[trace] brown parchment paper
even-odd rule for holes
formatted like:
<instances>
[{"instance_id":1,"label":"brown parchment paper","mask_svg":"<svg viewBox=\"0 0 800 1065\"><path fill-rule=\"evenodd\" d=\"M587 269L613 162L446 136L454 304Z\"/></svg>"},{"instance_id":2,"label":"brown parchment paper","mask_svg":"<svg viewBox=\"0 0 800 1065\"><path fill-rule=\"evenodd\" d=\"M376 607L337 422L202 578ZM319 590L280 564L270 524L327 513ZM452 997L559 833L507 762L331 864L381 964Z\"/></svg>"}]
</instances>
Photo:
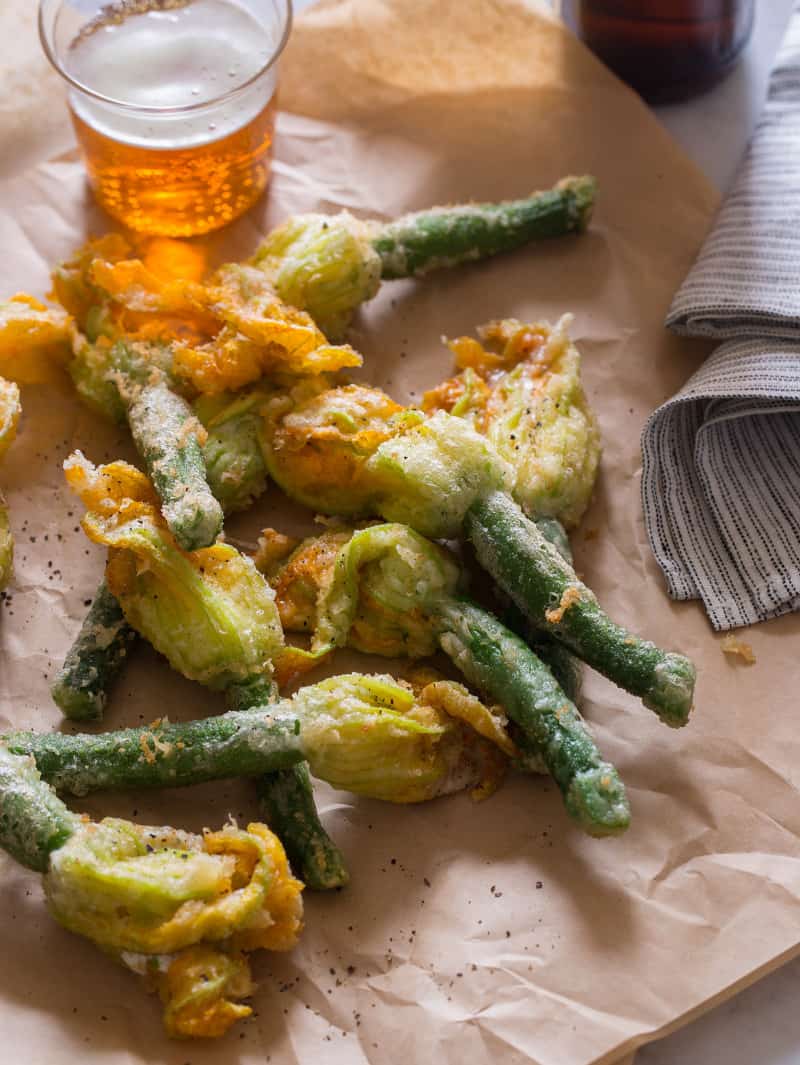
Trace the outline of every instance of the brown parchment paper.
<instances>
[{"instance_id":1,"label":"brown parchment paper","mask_svg":"<svg viewBox=\"0 0 800 1065\"><path fill-rule=\"evenodd\" d=\"M601 421L606 450L596 500L575 542L578 567L617 620L693 657L700 666L696 710L690 727L675 733L600 677L587 676L583 706L602 748L621 770L633 801L633 827L617 841L592 841L571 828L549 783L515 778L484 805L460 796L412 809L385 807L319 788L326 823L345 851L354 876L351 888L333 896L306 895L307 930L292 956L264 955L257 963L256 1015L218 1045L170 1044L162 1034L158 1007L134 978L47 918L37 880L3 859L0 863L0 1053L26 1063L306 1063L406 1065L411 1062L564 1065L610 1062L724 997L798 952L799 845L798 617L784 617L749 634L759 663L748 668L727 661L699 606L669 602L644 536L639 503L639 432L648 413L687 378L707 349L668 337L660 326L670 297L689 266L715 208L715 195L644 108L560 27L516 0L327 0L299 21L285 61L273 185L267 204L210 244L217 258L249 252L263 229L296 210L341 208L386 217L436 202L519 196L570 172L593 172L600 178L601 198L590 233L425 281L387 285L356 323L352 339L366 354L365 376L410 401L451 368L438 337L466 332L492 316L554 317L571 310L589 392ZM129 443L92 420L62 384L27 387L22 432L1 470L18 542L16 580L0 613L0 724L48 729L59 722L47 686L73 635L101 572L102 556L77 530L79 510L63 488L59 464L74 445L96 460L131 455ZM0 188L0 292L46 291L48 266L106 223L90 203L79 164L66 157ZM117 691L107 726L216 712L216 699L175 675L150 650L139 648ZM80 808L197 828L256 813L248 788L223 784L167 794L95 797ZM309 518L274 492L228 530L247 541L266 522L292 530L309 527Z\"/></svg>"}]
</instances>

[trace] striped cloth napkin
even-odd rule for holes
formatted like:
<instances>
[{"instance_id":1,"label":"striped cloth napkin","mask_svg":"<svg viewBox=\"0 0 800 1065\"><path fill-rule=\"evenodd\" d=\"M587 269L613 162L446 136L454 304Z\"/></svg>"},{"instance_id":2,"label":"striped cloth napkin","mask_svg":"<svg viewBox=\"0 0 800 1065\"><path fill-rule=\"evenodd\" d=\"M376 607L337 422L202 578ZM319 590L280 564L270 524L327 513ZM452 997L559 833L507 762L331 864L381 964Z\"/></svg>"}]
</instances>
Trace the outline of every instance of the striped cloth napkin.
<instances>
[{"instance_id":1,"label":"striped cloth napkin","mask_svg":"<svg viewBox=\"0 0 800 1065\"><path fill-rule=\"evenodd\" d=\"M679 600L701 598L715 630L729 630L800 609L800 5L797 1L771 77L766 107L736 181L695 264L674 300L666 324L678 334L726 339L677 395L654 412L642 432L644 520L652 548L666 578L670 595Z\"/></svg>"}]
</instances>

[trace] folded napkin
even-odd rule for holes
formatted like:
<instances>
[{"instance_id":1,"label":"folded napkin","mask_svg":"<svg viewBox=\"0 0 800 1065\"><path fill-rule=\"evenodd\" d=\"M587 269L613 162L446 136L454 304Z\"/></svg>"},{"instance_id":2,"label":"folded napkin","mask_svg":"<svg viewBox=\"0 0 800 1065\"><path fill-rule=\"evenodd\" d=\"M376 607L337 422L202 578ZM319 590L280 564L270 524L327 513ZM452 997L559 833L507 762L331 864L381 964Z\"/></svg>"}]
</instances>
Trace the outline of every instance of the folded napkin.
<instances>
[{"instance_id":1,"label":"folded napkin","mask_svg":"<svg viewBox=\"0 0 800 1065\"><path fill-rule=\"evenodd\" d=\"M675 297L666 320L668 327L684 335L726 338L748 335L800 338L800 129L800 5L796 3L770 79L767 102L749 149L728 196L692 270Z\"/></svg>"},{"instance_id":2,"label":"folded napkin","mask_svg":"<svg viewBox=\"0 0 800 1065\"><path fill-rule=\"evenodd\" d=\"M669 593L676 599L701 598L714 628L723 631L800 609L800 1L795 7L770 82L767 105L731 193L667 316L667 326L684 335L735 338L719 347L682 390L651 416L642 435L644 517L652 549L667 579Z\"/></svg>"}]
</instances>

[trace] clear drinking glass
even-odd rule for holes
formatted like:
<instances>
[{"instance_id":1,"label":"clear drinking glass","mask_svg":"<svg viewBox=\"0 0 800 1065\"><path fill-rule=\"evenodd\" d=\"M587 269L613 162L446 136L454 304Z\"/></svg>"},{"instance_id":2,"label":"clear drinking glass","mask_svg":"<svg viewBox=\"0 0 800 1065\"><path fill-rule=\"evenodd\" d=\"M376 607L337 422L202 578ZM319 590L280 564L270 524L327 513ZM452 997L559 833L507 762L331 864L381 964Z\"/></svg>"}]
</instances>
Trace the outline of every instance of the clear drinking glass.
<instances>
[{"instance_id":1,"label":"clear drinking glass","mask_svg":"<svg viewBox=\"0 0 800 1065\"><path fill-rule=\"evenodd\" d=\"M126 0L106 4L91 0L41 0L39 14L40 37L48 58L67 83L70 112L92 188L103 209L133 230L171 236L190 236L221 228L248 209L268 185L274 125L278 61L291 29L291 0Z\"/></svg>"}]
</instances>

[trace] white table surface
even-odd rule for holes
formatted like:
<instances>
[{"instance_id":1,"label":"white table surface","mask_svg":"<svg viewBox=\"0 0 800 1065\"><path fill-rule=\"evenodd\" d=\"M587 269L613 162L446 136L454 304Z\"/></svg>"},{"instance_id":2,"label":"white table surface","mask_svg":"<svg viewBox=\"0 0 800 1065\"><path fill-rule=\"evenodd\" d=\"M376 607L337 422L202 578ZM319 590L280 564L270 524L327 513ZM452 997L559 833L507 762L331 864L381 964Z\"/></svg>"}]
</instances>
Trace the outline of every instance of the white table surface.
<instances>
[{"instance_id":1,"label":"white table surface","mask_svg":"<svg viewBox=\"0 0 800 1065\"><path fill-rule=\"evenodd\" d=\"M800 963L798 959L671 1036L642 1048L635 1057L636 1065L800 1065ZM763 104L767 77L794 0L758 0L755 35L740 65L722 85L690 103L659 108L655 113L694 161L721 191L728 187ZM71 142L71 133L57 115L47 115L41 104L54 83L40 59L34 31L35 0L0 0L0 178L8 177L30 167ZM314 0L295 0L295 11L309 6ZM37 117L37 123L28 122L29 112Z\"/></svg>"}]
</instances>

